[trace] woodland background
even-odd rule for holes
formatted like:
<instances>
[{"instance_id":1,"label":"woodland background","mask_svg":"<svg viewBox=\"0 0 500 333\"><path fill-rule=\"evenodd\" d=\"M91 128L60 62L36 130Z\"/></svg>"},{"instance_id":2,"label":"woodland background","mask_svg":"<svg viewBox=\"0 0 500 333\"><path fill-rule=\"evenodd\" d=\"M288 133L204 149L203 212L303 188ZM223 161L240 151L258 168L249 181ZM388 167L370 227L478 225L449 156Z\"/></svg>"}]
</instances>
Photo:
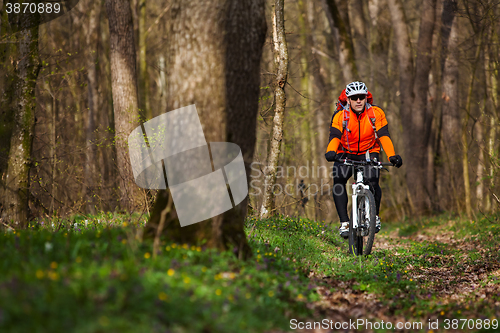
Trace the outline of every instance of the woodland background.
<instances>
[{"instance_id":1,"label":"woodland background","mask_svg":"<svg viewBox=\"0 0 500 333\"><path fill-rule=\"evenodd\" d=\"M398 220L405 217L449 211L469 215L498 210L500 191L498 178L500 141L499 66L500 3L494 0L368 0L337 1L333 0L291 0L284 3L285 27L289 59L283 134L278 166L323 166L322 173L301 177L297 174L276 179L279 184L298 184L302 178L307 185L333 182L328 176L330 167L323 157L328 141L329 124L338 96L347 83L356 80L364 81L374 96L374 103L385 110L396 152L404 158L402 169L393 169L382 177L383 196L381 216L387 220ZM120 173L120 144L115 107L119 104L112 95L113 40L110 29L108 1L81 0L70 13L30 31L32 37L11 33L6 13L2 10L0 25L0 209L3 223L10 225L12 220L76 214L94 214L99 211L132 210L150 212L157 191L139 190L126 183ZM138 123L179 107L170 102L172 84L168 80L169 43L172 32L169 21L175 14L175 2L158 0L131 0L133 35L128 40L135 48ZM267 32L261 60L259 110L257 118L255 153L244 161L266 163L275 107L273 91L275 74L271 38L273 4L268 0L265 5ZM293 196L275 195L276 212L288 215L303 215L316 220L338 221L330 192L317 196L311 186L305 194L309 200L302 209L300 191ZM14 186L9 183L9 161L16 153L20 106L19 100L25 100L33 120L32 149L23 149L26 156L19 162L28 172L27 180ZM250 195L249 214L257 214L263 197ZM208 95L218 93L216 83L206 87ZM39 51L23 51L23 42ZM27 73L23 68L39 68ZM15 213L9 207L19 207Z\"/></svg>"}]
</instances>

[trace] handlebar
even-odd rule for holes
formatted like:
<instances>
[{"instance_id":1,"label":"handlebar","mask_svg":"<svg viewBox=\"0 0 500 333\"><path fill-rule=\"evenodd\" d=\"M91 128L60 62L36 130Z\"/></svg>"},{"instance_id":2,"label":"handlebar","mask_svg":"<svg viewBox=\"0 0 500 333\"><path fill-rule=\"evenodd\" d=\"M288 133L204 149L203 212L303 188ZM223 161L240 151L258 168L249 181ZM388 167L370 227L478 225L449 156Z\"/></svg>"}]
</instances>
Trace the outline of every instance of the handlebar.
<instances>
[{"instance_id":1,"label":"handlebar","mask_svg":"<svg viewBox=\"0 0 500 333\"><path fill-rule=\"evenodd\" d=\"M370 160L368 161L358 161L352 160L345 158L342 159L337 157L334 161L340 162L346 165L368 166L382 167L385 166L394 166L392 163L388 162L382 162Z\"/></svg>"}]
</instances>

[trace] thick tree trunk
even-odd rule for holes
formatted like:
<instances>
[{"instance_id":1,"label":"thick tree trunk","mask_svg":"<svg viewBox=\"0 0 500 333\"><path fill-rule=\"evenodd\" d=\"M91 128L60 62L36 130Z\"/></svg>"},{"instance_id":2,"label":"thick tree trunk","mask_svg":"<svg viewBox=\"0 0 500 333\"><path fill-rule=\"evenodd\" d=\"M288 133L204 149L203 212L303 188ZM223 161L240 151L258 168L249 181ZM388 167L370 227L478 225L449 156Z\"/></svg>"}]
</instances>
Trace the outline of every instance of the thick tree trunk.
<instances>
[{"instance_id":1,"label":"thick tree trunk","mask_svg":"<svg viewBox=\"0 0 500 333\"><path fill-rule=\"evenodd\" d=\"M368 45L366 24L367 24L364 13L364 0L354 0L352 1L343 1L348 4L349 21L351 26L352 33L353 47L356 57L355 63L356 62L360 78L366 82L366 78L368 78L370 73L370 61Z\"/></svg>"},{"instance_id":2,"label":"thick tree trunk","mask_svg":"<svg viewBox=\"0 0 500 333\"><path fill-rule=\"evenodd\" d=\"M448 52L444 62L442 85L442 131L441 135L442 139L442 152L444 173L443 178L451 185L443 194L445 195L444 202L448 202L448 209L452 209L450 203L455 202L457 211L461 209L460 199L462 191L461 180L461 162L460 158L462 149L459 128L461 128L459 102L458 79L459 81L458 54L456 48L458 45L458 22L455 20L452 25L449 39Z\"/></svg>"},{"instance_id":3,"label":"thick tree trunk","mask_svg":"<svg viewBox=\"0 0 500 333\"><path fill-rule=\"evenodd\" d=\"M7 170L11 139L14 120L15 110L14 102L15 98L15 76L14 69L9 59L14 56L12 54L14 49L13 45L9 43L0 43L0 72L4 74L0 76L0 218L4 209L4 198L5 178ZM6 32L0 24L0 36L4 35Z\"/></svg>"},{"instance_id":4,"label":"thick tree trunk","mask_svg":"<svg viewBox=\"0 0 500 333\"><path fill-rule=\"evenodd\" d=\"M131 8L129 2L124 0L106 0L106 10L108 15L110 36L110 57L115 129L115 141L117 156L117 164L119 180L120 205L122 209L132 211L138 208L143 200L142 192L135 183L129 157L127 143L129 134L140 124L138 108L137 91L136 59Z\"/></svg>"},{"instance_id":5,"label":"thick tree trunk","mask_svg":"<svg viewBox=\"0 0 500 333\"><path fill-rule=\"evenodd\" d=\"M315 153L314 165L319 171L314 175L319 192L317 199L319 203L316 211L320 210L318 218L322 219L326 219L325 212L334 211L334 206L330 191L326 190L327 186L331 180L329 176L328 167L328 163L322 156L321 152L326 150L326 146L328 142L328 135L329 121L331 117L330 112L330 104L333 104L330 99L328 94L329 90L326 86L326 80L325 76L328 71L323 68L317 53L312 51L309 67L310 74L314 85L310 84L310 89L312 89L311 98L319 103L312 102L314 106L312 113L312 117L310 121L313 134L313 140L315 140ZM313 1L308 1L305 9L307 20L307 31L314 31L315 24L315 5ZM314 50L319 49L320 44L315 33L309 33L306 41L308 50ZM326 207L319 206L324 202L326 203Z\"/></svg>"},{"instance_id":6,"label":"thick tree trunk","mask_svg":"<svg viewBox=\"0 0 500 333\"><path fill-rule=\"evenodd\" d=\"M417 57L413 76L413 68L411 60L410 43L407 26L402 5L399 0L388 0L398 52L400 78L401 118L404 131L404 139L406 155L407 183L410 193L410 203L414 214L421 214L426 212L430 207L429 193L427 192L425 178L422 173L427 167L427 156L432 115L427 106L428 81L429 73L431 68L432 40L435 18L435 8L436 0L427 0L423 1L421 20L417 45Z\"/></svg>"},{"instance_id":7,"label":"thick tree trunk","mask_svg":"<svg viewBox=\"0 0 500 333\"><path fill-rule=\"evenodd\" d=\"M449 44L452 27L455 20L455 16L458 4L456 0L443 0L443 8L441 18L441 70L443 71L448 50L453 50L454 52L455 48L448 48Z\"/></svg>"},{"instance_id":8,"label":"thick tree trunk","mask_svg":"<svg viewBox=\"0 0 500 333\"><path fill-rule=\"evenodd\" d=\"M250 164L253 158L259 93L260 73L259 69L266 29L264 11L264 0L214 0L202 3L196 0L174 0L169 11L170 18L168 62L166 71L168 86L168 108L172 110L195 103L207 142L233 142L241 148L247 173L247 181L250 177ZM241 258L247 258L251 253L244 234L243 225L247 207L247 198L234 208L212 219L180 228L175 211L168 215L164 224L164 232L170 239L196 244L205 238L207 246L234 251ZM161 217L161 212L167 207L169 192L162 189L158 195L145 231L145 237L152 237L157 232Z\"/></svg>"},{"instance_id":9,"label":"thick tree trunk","mask_svg":"<svg viewBox=\"0 0 500 333\"><path fill-rule=\"evenodd\" d=\"M87 56L87 73L88 95L88 109L85 128L86 144L84 170L84 198L86 198L86 208L88 213L95 214L97 201L95 200L96 196L96 183L97 173L96 160L97 152L95 140L96 122L98 115L99 102L97 69L98 55L97 50L99 38L100 24L101 2L90 3L89 17L89 21L88 25L84 25L84 30L86 38L87 49L89 53Z\"/></svg>"},{"instance_id":10,"label":"thick tree trunk","mask_svg":"<svg viewBox=\"0 0 500 333\"><path fill-rule=\"evenodd\" d=\"M358 77L357 67L355 61L354 50L351 36L349 23L347 14L344 17L348 19L342 19L339 9L335 0L322 0L323 7L325 8L325 12L329 22L335 44L336 44L339 54L339 61L343 74L344 82L350 82Z\"/></svg>"},{"instance_id":11,"label":"thick tree trunk","mask_svg":"<svg viewBox=\"0 0 500 333\"><path fill-rule=\"evenodd\" d=\"M462 155L463 180L464 184L465 205L466 213L468 218L472 218L472 209L471 196L472 192L470 184L469 167L469 141L470 135L469 124L474 84L478 62L480 58L481 50L483 43L483 32L481 30L478 43L476 47L475 55L471 70L471 75L469 83L465 109L465 118L462 127L461 136L463 148Z\"/></svg>"},{"instance_id":12,"label":"thick tree trunk","mask_svg":"<svg viewBox=\"0 0 500 333\"><path fill-rule=\"evenodd\" d=\"M4 206L4 216L6 221L13 222L15 227L24 228L28 226L28 204L29 196L31 157L35 123L35 92L36 82L40 68L38 53L38 24L33 28L21 31L20 30L18 40L19 59L15 72L14 85L15 93L15 111L7 170L5 179ZM24 17L25 22L21 22L21 26L29 26L32 19L39 19L35 16Z\"/></svg>"},{"instance_id":13,"label":"thick tree trunk","mask_svg":"<svg viewBox=\"0 0 500 333\"><path fill-rule=\"evenodd\" d=\"M414 96L412 107L412 151L427 152L430 144L432 120L432 112L428 106L429 74L431 69L432 53L432 41L436 12L436 0L427 0L423 2L419 35L416 48L417 52L415 67ZM428 153L418 154L414 153L407 155L407 160L412 167L408 169L408 174L409 186L412 190L413 202L419 212L426 212L432 209L431 202L432 188L428 188L423 175L422 171L426 170L428 163Z\"/></svg>"},{"instance_id":14,"label":"thick tree trunk","mask_svg":"<svg viewBox=\"0 0 500 333\"><path fill-rule=\"evenodd\" d=\"M265 218L276 213L271 211L271 206L273 198L273 187L276 181L276 175L281 143L283 136L283 127L285 108L286 103L285 88L287 82L288 68L288 50L286 41L284 21L284 0L276 0L275 3L273 17L273 46L276 71L276 78L274 90L275 100L275 112L273 120L273 126L270 141L270 148L268 152L267 164L264 170L264 197L260 213L261 218Z\"/></svg>"},{"instance_id":15,"label":"thick tree trunk","mask_svg":"<svg viewBox=\"0 0 500 333\"><path fill-rule=\"evenodd\" d=\"M404 107L400 107L401 121L404 129L409 129L412 125L411 116L412 111L409 106L412 104L407 101L413 101L413 65L411 53L411 44L403 8L400 0L387 0L389 7L393 25L393 30L397 53L398 53L399 73L399 88L401 103ZM411 131L405 130L403 138L405 143L405 147L411 147Z\"/></svg>"}]
</instances>

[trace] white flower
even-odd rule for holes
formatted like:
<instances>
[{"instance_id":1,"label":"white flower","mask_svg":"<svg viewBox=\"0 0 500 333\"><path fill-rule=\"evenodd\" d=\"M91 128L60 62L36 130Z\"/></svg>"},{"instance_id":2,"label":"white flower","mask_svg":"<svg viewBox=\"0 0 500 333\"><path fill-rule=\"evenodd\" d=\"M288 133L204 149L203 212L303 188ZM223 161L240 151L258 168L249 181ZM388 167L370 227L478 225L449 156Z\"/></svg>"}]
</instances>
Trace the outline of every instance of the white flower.
<instances>
[{"instance_id":1,"label":"white flower","mask_svg":"<svg viewBox=\"0 0 500 333\"><path fill-rule=\"evenodd\" d=\"M85 220L85 226L86 228L88 224L88 220Z\"/></svg>"},{"instance_id":2,"label":"white flower","mask_svg":"<svg viewBox=\"0 0 500 333\"><path fill-rule=\"evenodd\" d=\"M50 252L52 250L53 246L53 244L49 242L46 242L45 245L45 250L46 252Z\"/></svg>"},{"instance_id":3,"label":"white flower","mask_svg":"<svg viewBox=\"0 0 500 333\"><path fill-rule=\"evenodd\" d=\"M74 229L77 229L78 224L75 222L74 225Z\"/></svg>"}]
</instances>

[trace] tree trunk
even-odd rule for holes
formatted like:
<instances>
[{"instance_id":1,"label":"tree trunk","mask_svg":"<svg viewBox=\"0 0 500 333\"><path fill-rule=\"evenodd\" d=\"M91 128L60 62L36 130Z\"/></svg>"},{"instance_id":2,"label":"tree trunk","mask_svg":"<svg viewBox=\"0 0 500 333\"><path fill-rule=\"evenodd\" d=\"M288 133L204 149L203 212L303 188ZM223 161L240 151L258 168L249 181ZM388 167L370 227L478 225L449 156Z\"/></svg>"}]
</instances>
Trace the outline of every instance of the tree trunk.
<instances>
[{"instance_id":1,"label":"tree trunk","mask_svg":"<svg viewBox=\"0 0 500 333\"><path fill-rule=\"evenodd\" d=\"M16 104L7 170L5 180L4 216L7 221L14 222L15 227L26 228L28 224L28 209L30 178L31 157L35 123L35 94L36 82L40 68L38 53L38 24L34 27L19 32L18 42L19 58L15 72L14 84ZM40 20L37 16L26 16L21 23L20 27L32 25L32 20Z\"/></svg>"},{"instance_id":2,"label":"tree trunk","mask_svg":"<svg viewBox=\"0 0 500 333\"><path fill-rule=\"evenodd\" d=\"M86 209L88 213L92 214L96 213L96 184L97 169L96 164L96 145L95 141L96 121L98 114L99 101L97 68L98 56L97 50L98 46L100 27L101 2L90 3L89 18L89 24L84 26L84 30L86 37L87 50L89 51L87 58L87 72L88 94L88 109L85 129L86 141L85 159L84 170L84 198L86 198Z\"/></svg>"},{"instance_id":3,"label":"tree trunk","mask_svg":"<svg viewBox=\"0 0 500 333\"><path fill-rule=\"evenodd\" d=\"M491 116L490 119L490 128L488 144L488 153L490 158L489 169L489 180L488 185L489 191L494 191L495 187L496 167L491 160L495 156L496 148L496 140L498 123L496 123L495 117ZM489 192L487 196L486 207L487 212L492 210L491 199L491 195Z\"/></svg>"},{"instance_id":4,"label":"tree trunk","mask_svg":"<svg viewBox=\"0 0 500 333\"><path fill-rule=\"evenodd\" d=\"M364 80L369 77L370 71L370 61L367 37L366 21L364 13L364 5L363 0L355 0L351 1L345 1L348 5L349 20L352 30L352 36L354 53L356 56L356 61L355 59L360 76Z\"/></svg>"},{"instance_id":5,"label":"tree trunk","mask_svg":"<svg viewBox=\"0 0 500 333\"><path fill-rule=\"evenodd\" d=\"M137 91L136 59L131 8L128 1L122 0L106 0L106 10L108 15L110 36L110 52L111 74L115 127L115 141L117 156L117 164L119 180L120 205L122 209L133 211L139 207L143 196L139 187L135 184L129 157L127 143L129 134L140 124L138 108Z\"/></svg>"},{"instance_id":6,"label":"tree trunk","mask_svg":"<svg viewBox=\"0 0 500 333\"><path fill-rule=\"evenodd\" d=\"M160 102L159 113L164 112L167 108L167 85L165 69L166 71L166 64L165 57L162 53L161 55L160 53L158 63L159 76L158 80L159 84L159 98Z\"/></svg>"},{"instance_id":7,"label":"tree trunk","mask_svg":"<svg viewBox=\"0 0 500 333\"><path fill-rule=\"evenodd\" d=\"M15 108L15 76L14 69L9 60L18 55L13 54L14 48L12 44L8 43L0 43L0 72L4 75L0 75L0 218L4 209L4 196L5 180L8 164L8 159L10 148L10 144L14 122ZM3 28L8 25L4 23L4 26L0 25L0 37L8 33Z\"/></svg>"},{"instance_id":8,"label":"tree trunk","mask_svg":"<svg viewBox=\"0 0 500 333\"><path fill-rule=\"evenodd\" d=\"M273 187L276 181L276 175L281 143L283 136L283 125L286 101L285 90L285 86L287 82L288 66L288 50L286 41L284 21L284 0L276 0L275 3L273 17L273 45L275 64L277 72L274 90L275 100L275 112L273 120L273 127L270 142L270 148L268 152L267 165L264 171L265 178L264 183L264 197L260 213L260 218L265 218L275 213L271 211L271 203L273 199Z\"/></svg>"},{"instance_id":9,"label":"tree trunk","mask_svg":"<svg viewBox=\"0 0 500 333\"><path fill-rule=\"evenodd\" d=\"M260 63L266 28L264 13L264 0L241 0L237 1L217 0L201 3L196 0L174 0L170 7L169 49L167 58L168 108L175 109L195 103L207 142L222 142L227 141L237 144L242 150L248 181L250 176L250 165L254 154L256 121L258 108L260 75ZM208 220L180 228L175 209L167 217L163 229L169 238L176 241L191 243L198 243L203 239L207 240L207 246L234 251L241 258L247 258L251 253L244 234L243 225L247 207L247 198L233 209ZM170 195L168 191L162 190L158 194L145 231L145 237L154 237L160 223L161 213L167 206Z\"/></svg>"},{"instance_id":10,"label":"tree trunk","mask_svg":"<svg viewBox=\"0 0 500 333\"><path fill-rule=\"evenodd\" d=\"M425 0L423 4L419 34L417 45L417 52L415 68L414 95L412 106L412 150L406 150L409 151L427 152L430 141L430 133L432 122L432 112L428 107L429 74L431 69L432 51L432 40L436 13L435 12L436 0ZM409 186L413 191L413 202L419 212L429 211L431 207L430 195L432 194L432 189L427 188L425 179L422 175L422 171L425 170L428 162L428 154L424 154L412 153L407 156L408 164L412 166L408 171Z\"/></svg>"},{"instance_id":11,"label":"tree trunk","mask_svg":"<svg viewBox=\"0 0 500 333\"><path fill-rule=\"evenodd\" d=\"M149 88L147 71L146 52L147 48L146 41L147 36L146 27L146 0L139 0L138 5L138 16L139 54L139 91L140 111L144 118L149 119L153 116L149 107L149 97L148 99Z\"/></svg>"},{"instance_id":12,"label":"tree trunk","mask_svg":"<svg viewBox=\"0 0 500 333\"><path fill-rule=\"evenodd\" d=\"M335 0L323 0L322 4L325 9L325 12L329 22L335 44L336 43L339 54L339 61L343 74L344 82L350 82L358 77L357 67L356 66L353 46L348 19L344 21L341 16ZM348 18L347 14L345 17Z\"/></svg>"},{"instance_id":13,"label":"tree trunk","mask_svg":"<svg viewBox=\"0 0 500 333\"><path fill-rule=\"evenodd\" d=\"M469 171L468 156L470 131L468 130L471 108L473 90L477 66L480 57L483 40L483 31L481 31L478 43L476 47L476 51L473 64L472 64L470 81L469 82L465 111L466 113L464 123L463 121L461 136L463 148L462 155L463 181L464 182L465 202L466 213L468 218L472 218L471 188L470 184Z\"/></svg>"},{"instance_id":14,"label":"tree trunk","mask_svg":"<svg viewBox=\"0 0 500 333\"><path fill-rule=\"evenodd\" d=\"M368 12L369 16L368 29L368 33L370 64L370 69L369 78L368 82L370 87L374 87L374 82L376 82L377 70L377 66L381 61L382 56L380 50L379 38L378 29L378 21L380 6L380 0L369 0L366 5Z\"/></svg>"},{"instance_id":15,"label":"tree trunk","mask_svg":"<svg viewBox=\"0 0 500 333\"><path fill-rule=\"evenodd\" d=\"M448 209L452 209L450 203L455 202L457 210L461 210L460 198L462 197L461 192L460 180L461 176L461 163L460 158L462 149L460 135L457 129L461 128L458 85L459 79L458 56L457 45L458 47L458 25L457 20L454 20L450 34L448 48L450 50L445 57L444 64L442 84L442 97L443 101L442 106L442 153L444 168L444 177L450 185L443 193L445 195L444 202L448 202Z\"/></svg>"},{"instance_id":16,"label":"tree trunk","mask_svg":"<svg viewBox=\"0 0 500 333\"><path fill-rule=\"evenodd\" d=\"M432 124L432 113L428 110L427 96L429 85L429 73L431 68L432 40L435 18L435 8L436 0L427 0L423 1L421 20L417 45L417 54L414 72L416 76L412 76L413 70L410 50L411 46L408 34L408 29L405 19L402 5L399 0L388 0L397 46L400 75L401 118L404 132L405 151L409 154L405 155L407 170L407 183L410 190L410 203L414 214L421 214L427 212L430 207L429 191L426 187L425 177L422 177L422 171L426 169L430 129Z\"/></svg>"},{"instance_id":17,"label":"tree trunk","mask_svg":"<svg viewBox=\"0 0 500 333\"><path fill-rule=\"evenodd\" d=\"M488 173L490 178L488 188L489 189L486 202L486 211L495 211L496 204L492 206L492 200L496 200L492 196L493 191L495 190L498 168L498 159L494 158L499 156L498 154L498 144L497 140L498 130L498 125L500 122L500 111L498 99L500 87L498 83L499 69L499 38L497 30L498 25L498 21L494 11L490 11L491 33L490 43L488 43L488 48L487 59L485 62L486 84L488 88L486 94L489 98L490 104L492 108L490 118L490 127L488 141L489 169Z\"/></svg>"},{"instance_id":18,"label":"tree trunk","mask_svg":"<svg viewBox=\"0 0 500 333\"><path fill-rule=\"evenodd\" d=\"M484 166L485 162L484 155L484 151L486 148L484 143L483 126L481 122L483 117L481 115L476 123L476 129L475 131L476 135L476 139L478 146L477 164L476 173L476 185L477 183L476 192L476 207L483 209L484 207L484 180L483 180L485 168Z\"/></svg>"}]
</instances>

